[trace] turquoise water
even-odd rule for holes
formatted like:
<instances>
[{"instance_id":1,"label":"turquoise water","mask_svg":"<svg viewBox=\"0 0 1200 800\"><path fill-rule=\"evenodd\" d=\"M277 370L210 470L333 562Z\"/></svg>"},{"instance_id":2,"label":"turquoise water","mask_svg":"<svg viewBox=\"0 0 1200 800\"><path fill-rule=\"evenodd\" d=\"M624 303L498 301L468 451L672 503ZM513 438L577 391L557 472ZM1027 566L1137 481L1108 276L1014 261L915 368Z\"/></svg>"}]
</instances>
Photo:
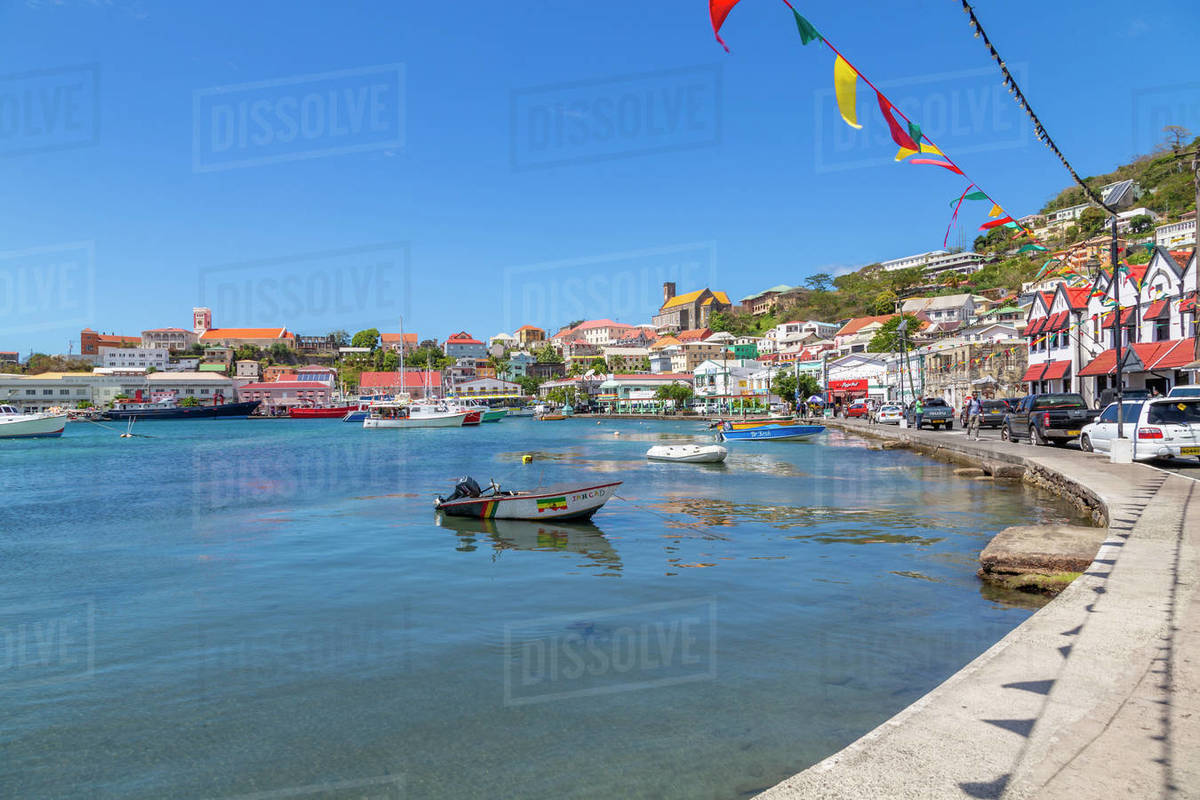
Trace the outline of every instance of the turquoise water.
<instances>
[{"instance_id":1,"label":"turquoise water","mask_svg":"<svg viewBox=\"0 0 1200 800\"><path fill-rule=\"evenodd\" d=\"M514 420L463 430L369 431L335 421L223 421L147 423L137 428L154 439L126 439L96 426L72 424L60 441L1 442L0 575L0 795L16 797L736 797L768 786L849 743L932 688L1023 620L1032 610L980 589L976 556L992 533L1011 524L1075 518L1060 501L1025 488L958 479L950 467L903 451L868 451L863 442L835 432L805 443L733 443L726 465L648 464L642 454L653 443L710 440L697 423L575 420L552 423ZM464 473L514 489L563 481L624 480L619 494L588 525L437 523L430 499Z\"/></svg>"}]
</instances>

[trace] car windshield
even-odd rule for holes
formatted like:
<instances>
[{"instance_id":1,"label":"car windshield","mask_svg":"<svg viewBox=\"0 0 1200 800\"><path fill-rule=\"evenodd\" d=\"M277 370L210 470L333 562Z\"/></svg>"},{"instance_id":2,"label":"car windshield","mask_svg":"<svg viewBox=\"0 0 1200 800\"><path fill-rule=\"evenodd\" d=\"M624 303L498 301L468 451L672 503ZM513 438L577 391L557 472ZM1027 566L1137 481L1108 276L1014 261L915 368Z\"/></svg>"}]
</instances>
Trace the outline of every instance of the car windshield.
<instances>
[{"instance_id":1,"label":"car windshield","mask_svg":"<svg viewBox=\"0 0 1200 800\"><path fill-rule=\"evenodd\" d=\"M1200 423L1200 399L1189 399L1185 400L1173 400L1169 402L1152 402L1146 419L1149 424L1193 424Z\"/></svg>"},{"instance_id":2,"label":"car windshield","mask_svg":"<svg viewBox=\"0 0 1200 800\"><path fill-rule=\"evenodd\" d=\"M1182 387L1176 387L1171 390L1168 395L1170 397L1193 397L1200 398L1200 386L1186 386Z\"/></svg>"},{"instance_id":3,"label":"car windshield","mask_svg":"<svg viewBox=\"0 0 1200 800\"><path fill-rule=\"evenodd\" d=\"M1033 407L1040 410L1055 409L1086 409L1087 407L1080 395L1076 394L1047 394L1039 396L1035 399Z\"/></svg>"},{"instance_id":4,"label":"car windshield","mask_svg":"<svg viewBox=\"0 0 1200 800\"><path fill-rule=\"evenodd\" d=\"M981 407L985 410L998 410L1003 411L1008 409L1008 405L1003 401L994 400L990 401L984 401Z\"/></svg>"},{"instance_id":5,"label":"car windshield","mask_svg":"<svg viewBox=\"0 0 1200 800\"><path fill-rule=\"evenodd\" d=\"M923 401L926 407L944 407L948 405L943 399L937 398L931 398Z\"/></svg>"}]
</instances>

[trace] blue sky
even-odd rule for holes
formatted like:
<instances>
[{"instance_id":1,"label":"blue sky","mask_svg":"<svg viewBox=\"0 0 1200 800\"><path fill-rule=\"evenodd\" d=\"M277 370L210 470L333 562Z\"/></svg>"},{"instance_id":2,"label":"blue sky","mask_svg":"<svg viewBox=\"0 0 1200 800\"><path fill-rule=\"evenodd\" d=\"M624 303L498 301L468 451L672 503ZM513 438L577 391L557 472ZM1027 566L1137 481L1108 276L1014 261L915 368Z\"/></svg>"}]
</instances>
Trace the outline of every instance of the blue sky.
<instances>
[{"instance_id":1,"label":"blue sky","mask_svg":"<svg viewBox=\"0 0 1200 800\"><path fill-rule=\"evenodd\" d=\"M212 304L216 325L286 326L299 334L396 325L438 339L464 328L481 338L528 322L551 328L580 316L646 321L660 300L662 279L676 279L682 292L708 282L737 298L770 285L940 247L952 200L967 182L938 168L895 164L870 93L860 84L861 134L841 123L832 104L832 56L818 44L802 47L786 7L774 0L743 0L724 26L729 56L713 40L703 0L642 2L384 3L180 3L63 1L7 3L0 12L0 162L6 190L0 195L0 350L64 352L83 326L133 335L148 327L190 326L192 306ZM1200 131L1200 89L1190 62L1200 9L1190 0L1075 4L981 0L975 8L1052 134L1083 175L1102 172L1151 146L1168 120ZM906 2L798 3L803 13L1007 209L1019 215L1034 211L1069 179L1051 154L1034 141L955 1ZM962 235L969 247L977 220L971 217Z\"/></svg>"}]
</instances>

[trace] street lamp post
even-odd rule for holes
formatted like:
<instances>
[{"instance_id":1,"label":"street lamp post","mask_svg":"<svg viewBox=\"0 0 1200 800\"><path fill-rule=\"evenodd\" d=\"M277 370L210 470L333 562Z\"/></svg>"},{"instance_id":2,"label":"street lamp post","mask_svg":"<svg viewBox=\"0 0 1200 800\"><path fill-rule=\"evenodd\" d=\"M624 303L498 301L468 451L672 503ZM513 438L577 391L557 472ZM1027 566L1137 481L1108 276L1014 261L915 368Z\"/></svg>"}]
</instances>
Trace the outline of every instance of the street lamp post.
<instances>
[{"instance_id":1,"label":"street lamp post","mask_svg":"<svg viewBox=\"0 0 1200 800\"><path fill-rule=\"evenodd\" d=\"M1113 326L1116 358L1115 370L1117 413L1117 439L1124 439L1123 425L1124 421L1123 406L1123 361L1124 351L1121 333L1120 276L1118 270L1117 218L1115 214L1111 219L1110 260L1114 284L1115 305Z\"/></svg>"}]
</instances>

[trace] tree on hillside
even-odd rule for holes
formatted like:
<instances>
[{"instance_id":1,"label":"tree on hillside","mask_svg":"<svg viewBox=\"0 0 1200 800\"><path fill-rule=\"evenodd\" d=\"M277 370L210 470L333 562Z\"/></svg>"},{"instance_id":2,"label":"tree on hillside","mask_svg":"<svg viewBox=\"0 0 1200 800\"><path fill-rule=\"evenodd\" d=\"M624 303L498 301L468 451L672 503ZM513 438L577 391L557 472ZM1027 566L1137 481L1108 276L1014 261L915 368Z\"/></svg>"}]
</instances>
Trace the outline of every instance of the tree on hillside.
<instances>
[{"instance_id":1,"label":"tree on hillside","mask_svg":"<svg viewBox=\"0 0 1200 800\"><path fill-rule=\"evenodd\" d=\"M898 299L897 294L889 288L877 294L873 302L873 308L871 309L875 315L883 315L895 312Z\"/></svg>"},{"instance_id":2,"label":"tree on hillside","mask_svg":"<svg viewBox=\"0 0 1200 800\"><path fill-rule=\"evenodd\" d=\"M562 358L554 349L551 345L547 343L538 349L534 353L537 363L551 363L555 364L564 362Z\"/></svg>"},{"instance_id":3,"label":"tree on hillside","mask_svg":"<svg viewBox=\"0 0 1200 800\"><path fill-rule=\"evenodd\" d=\"M882 325L880 329L876 332L867 346L867 352L896 352L900 350L902 337L898 330L899 325L902 319L907 319L909 322L907 331L903 336L909 342L921 323L915 315L909 314L904 314L892 318Z\"/></svg>"},{"instance_id":4,"label":"tree on hillside","mask_svg":"<svg viewBox=\"0 0 1200 800\"><path fill-rule=\"evenodd\" d=\"M830 273L824 272L820 272L807 277L804 282L807 287L816 292L821 292L828 291L833 284L833 277Z\"/></svg>"},{"instance_id":5,"label":"tree on hillside","mask_svg":"<svg viewBox=\"0 0 1200 800\"><path fill-rule=\"evenodd\" d=\"M378 346L379 338L379 331L375 328L369 328L355 333L350 344L354 347L368 348L373 350Z\"/></svg>"},{"instance_id":6,"label":"tree on hillside","mask_svg":"<svg viewBox=\"0 0 1200 800\"><path fill-rule=\"evenodd\" d=\"M1077 221L1080 239L1086 239L1097 234L1104 227L1107 217L1106 213L1102 209L1095 207L1087 207L1080 215Z\"/></svg>"},{"instance_id":7,"label":"tree on hillside","mask_svg":"<svg viewBox=\"0 0 1200 800\"><path fill-rule=\"evenodd\" d=\"M1139 234L1147 232L1153 227L1153 218L1146 214L1140 214L1133 217L1130 221L1130 232L1134 234Z\"/></svg>"},{"instance_id":8,"label":"tree on hillside","mask_svg":"<svg viewBox=\"0 0 1200 800\"><path fill-rule=\"evenodd\" d=\"M1165 136L1165 143L1174 152L1178 152L1186 141L1190 140L1191 134L1186 127L1178 125L1167 125L1162 129Z\"/></svg>"}]
</instances>

